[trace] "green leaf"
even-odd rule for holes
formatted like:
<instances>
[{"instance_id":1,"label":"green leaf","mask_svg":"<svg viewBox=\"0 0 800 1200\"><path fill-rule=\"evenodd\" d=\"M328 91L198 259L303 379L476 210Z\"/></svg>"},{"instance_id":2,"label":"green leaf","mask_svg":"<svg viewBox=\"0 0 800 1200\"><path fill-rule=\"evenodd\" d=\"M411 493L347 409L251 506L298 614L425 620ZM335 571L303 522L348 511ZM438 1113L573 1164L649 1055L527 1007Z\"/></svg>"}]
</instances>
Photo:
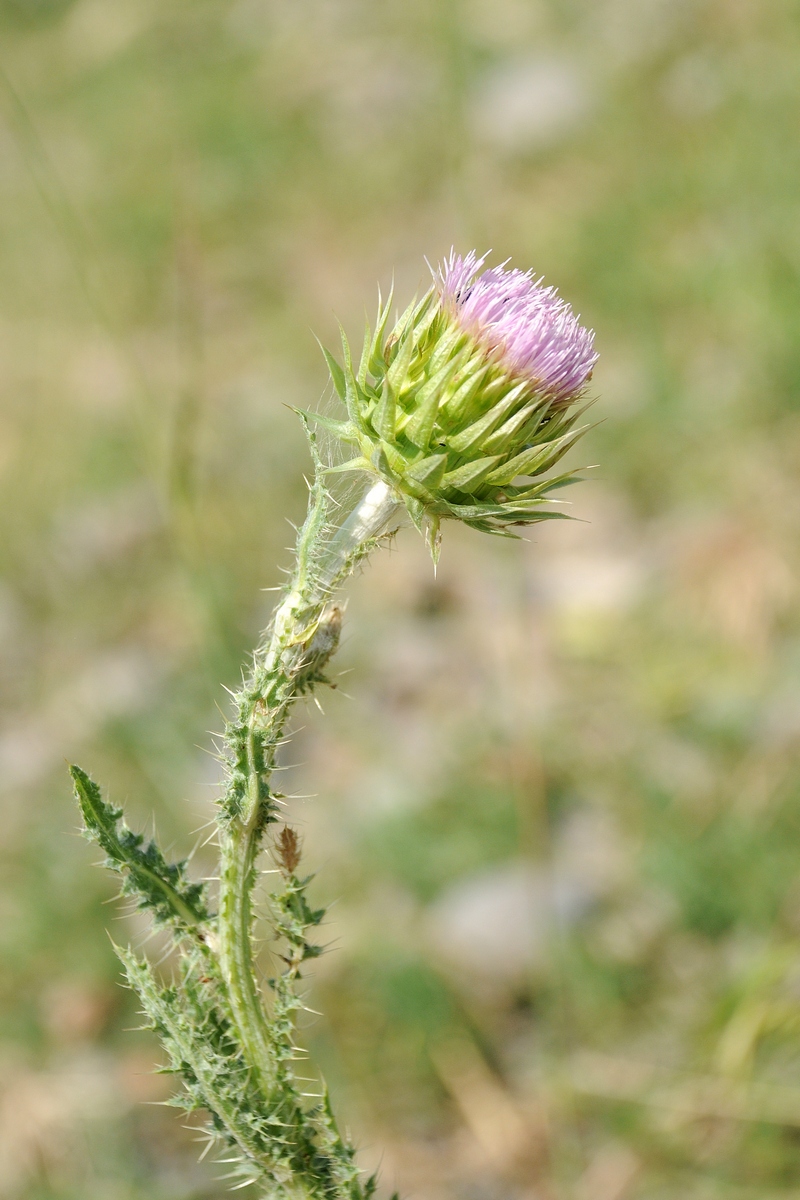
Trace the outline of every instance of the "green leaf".
<instances>
[{"instance_id":1,"label":"green leaf","mask_svg":"<svg viewBox=\"0 0 800 1200\"><path fill-rule=\"evenodd\" d=\"M550 492L562 489L576 482L581 481L582 477L579 472L588 468L576 468L561 475L542 480L530 486L514 487L509 487L505 489L511 501L515 502L548 496Z\"/></svg>"},{"instance_id":2,"label":"green leaf","mask_svg":"<svg viewBox=\"0 0 800 1200\"><path fill-rule=\"evenodd\" d=\"M406 476L432 489L438 488L441 483L448 457L446 453L440 453L422 458L406 469Z\"/></svg>"},{"instance_id":3,"label":"green leaf","mask_svg":"<svg viewBox=\"0 0 800 1200\"><path fill-rule=\"evenodd\" d=\"M361 394L353 369L350 348L344 330L340 324L340 331L344 361L343 379L344 383L344 399L351 422L358 428L365 432L365 424Z\"/></svg>"},{"instance_id":4,"label":"green leaf","mask_svg":"<svg viewBox=\"0 0 800 1200\"><path fill-rule=\"evenodd\" d=\"M507 523L515 523L521 520L531 521L556 518L563 518L566 514L553 510L539 510L535 508L536 501L531 501L529 506L510 503L478 503L470 505L451 503L447 505L448 515L465 521L484 520L488 519Z\"/></svg>"},{"instance_id":5,"label":"green leaf","mask_svg":"<svg viewBox=\"0 0 800 1200\"><path fill-rule=\"evenodd\" d=\"M443 416L448 426L457 425L466 420L471 423L485 412L485 404L475 412L470 411L478 391L482 391L482 396L490 396L501 384L501 380L492 381L487 385L485 380L491 368L483 356L476 355L464 369L464 379L445 402Z\"/></svg>"},{"instance_id":6,"label":"green leaf","mask_svg":"<svg viewBox=\"0 0 800 1200\"><path fill-rule=\"evenodd\" d=\"M138 896L138 908L151 910L157 921L184 927L195 927L211 919L205 903L203 884L187 881L185 873L186 861L168 863L154 840L145 844L142 836L133 832L124 824L122 811L105 802L97 784L78 766L72 764L69 768L83 817L87 835L100 846L107 856L106 866L126 877L122 893Z\"/></svg>"},{"instance_id":7,"label":"green leaf","mask_svg":"<svg viewBox=\"0 0 800 1200\"><path fill-rule=\"evenodd\" d=\"M458 366L458 361L454 359L445 363L419 390L415 398L415 409L405 424L403 431L412 443L420 449L426 450L430 443L443 391Z\"/></svg>"},{"instance_id":8,"label":"green leaf","mask_svg":"<svg viewBox=\"0 0 800 1200\"><path fill-rule=\"evenodd\" d=\"M371 330L368 320L365 324L365 333L361 357L357 374L357 381L363 389L366 386L366 382L371 345Z\"/></svg>"},{"instance_id":9,"label":"green leaf","mask_svg":"<svg viewBox=\"0 0 800 1200\"><path fill-rule=\"evenodd\" d=\"M326 468L326 474L341 473L358 470L372 470L371 465L367 459L362 456L358 456L344 463L334 466Z\"/></svg>"},{"instance_id":10,"label":"green leaf","mask_svg":"<svg viewBox=\"0 0 800 1200\"><path fill-rule=\"evenodd\" d=\"M499 485L511 484L515 477L539 474L549 469L561 458L586 430L588 425L577 430L569 432L556 439L530 448L513 457L490 474L487 479L488 483Z\"/></svg>"},{"instance_id":11,"label":"green leaf","mask_svg":"<svg viewBox=\"0 0 800 1200\"><path fill-rule=\"evenodd\" d=\"M525 447L532 438L532 429L536 427L541 418L534 403L521 408L507 419L482 443L481 448L485 453L502 454L507 453L514 445Z\"/></svg>"},{"instance_id":12,"label":"green leaf","mask_svg":"<svg viewBox=\"0 0 800 1200\"><path fill-rule=\"evenodd\" d=\"M518 385L494 405L487 413L460 432L448 438L448 445L459 454L465 454L482 442L513 408L514 405L526 389L527 384L523 383ZM488 448L487 441L482 448Z\"/></svg>"},{"instance_id":13,"label":"green leaf","mask_svg":"<svg viewBox=\"0 0 800 1200\"><path fill-rule=\"evenodd\" d=\"M395 445L386 441L382 441L376 451L382 456L382 461L388 464L392 477L404 478L407 474L409 465L408 461ZM373 454L373 462L376 458Z\"/></svg>"},{"instance_id":14,"label":"green leaf","mask_svg":"<svg viewBox=\"0 0 800 1200\"><path fill-rule=\"evenodd\" d=\"M407 376L415 345L414 332L410 330L402 336L395 356L386 374L386 379L394 395L398 396L407 380Z\"/></svg>"},{"instance_id":15,"label":"green leaf","mask_svg":"<svg viewBox=\"0 0 800 1200\"><path fill-rule=\"evenodd\" d=\"M383 382L382 393L378 405L371 418L372 425L379 437L385 441L394 441L396 433L395 425L396 411L396 401L394 389L387 375Z\"/></svg>"},{"instance_id":16,"label":"green leaf","mask_svg":"<svg viewBox=\"0 0 800 1200\"><path fill-rule=\"evenodd\" d=\"M301 409L291 406L295 412L306 420L315 422L344 442L357 444L358 440L357 431L351 422L338 420L322 414Z\"/></svg>"},{"instance_id":17,"label":"green leaf","mask_svg":"<svg viewBox=\"0 0 800 1200\"><path fill-rule=\"evenodd\" d=\"M386 366L383 356L383 343L394 294L394 283L392 283L385 305L381 306L381 301L379 293L379 308L375 331L371 343L368 366L369 373L374 377L381 375L385 370Z\"/></svg>"},{"instance_id":18,"label":"green leaf","mask_svg":"<svg viewBox=\"0 0 800 1200\"><path fill-rule=\"evenodd\" d=\"M336 391L340 399L345 403L346 397L346 391L344 374L340 365L333 356L321 342L317 339L323 354Z\"/></svg>"},{"instance_id":19,"label":"green leaf","mask_svg":"<svg viewBox=\"0 0 800 1200\"><path fill-rule=\"evenodd\" d=\"M474 460L445 474L442 482L445 487L468 493L483 483L489 473L501 459L500 455L495 455Z\"/></svg>"},{"instance_id":20,"label":"green leaf","mask_svg":"<svg viewBox=\"0 0 800 1200\"><path fill-rule=\"evenodd\" d=\"M456 325L445 334L437 339L430 360L430 369L433 374L439 371L443 364L455 357L463 360L463 355L457 355L457 347L465 342L465 333Z\"/></svg>"},{"instance_id":21,"label":"green leaf","mask_svg":"<svg viewBox=\"0 0 800 1200\"><path fill-rule=\"evenodd\" d=\"M421 501L414 497L406 495L404 498L404 503L413 523L417 530L421 532L426 511L425 504Z\"/></svg>"}]
</instances>

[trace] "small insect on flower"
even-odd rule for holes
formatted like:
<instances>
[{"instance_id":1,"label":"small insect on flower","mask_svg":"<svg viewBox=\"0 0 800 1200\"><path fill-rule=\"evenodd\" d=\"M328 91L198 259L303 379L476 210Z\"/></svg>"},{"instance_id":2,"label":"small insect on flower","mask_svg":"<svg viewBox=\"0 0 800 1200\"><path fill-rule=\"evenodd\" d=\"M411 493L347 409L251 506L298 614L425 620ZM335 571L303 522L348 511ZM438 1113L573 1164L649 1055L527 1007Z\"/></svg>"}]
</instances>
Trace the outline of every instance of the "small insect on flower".
<instances>
[{"instance_id":1,"label":"small insect on flower","mask_svg":"<svg viewBox=\"0 0 800 1200\"><path fill-rule=\"evenodd\" d=\"M419 302L414 301L387 335L392 296L380 309L374 333L368 326L360 364L354 369L347 340L343 337L343 367L325 351L333 382L348 411L348 421L321 420L343 440L358 447L359 455L336 470L365 470L381 477L402 497L415 524L424 531L436 557L441 519L459 519L480 530L513 536L510 527L566 515L553 507L553 492L576 478L575 471L543 479L586 429L576 424L584 409L576 408L597 361L593 332L583 327L569 305L531 273L500 266L483 270L485 259L471 252L463 258L454 253L433 272L433 285Z\"/></svg>"}]
</instances>

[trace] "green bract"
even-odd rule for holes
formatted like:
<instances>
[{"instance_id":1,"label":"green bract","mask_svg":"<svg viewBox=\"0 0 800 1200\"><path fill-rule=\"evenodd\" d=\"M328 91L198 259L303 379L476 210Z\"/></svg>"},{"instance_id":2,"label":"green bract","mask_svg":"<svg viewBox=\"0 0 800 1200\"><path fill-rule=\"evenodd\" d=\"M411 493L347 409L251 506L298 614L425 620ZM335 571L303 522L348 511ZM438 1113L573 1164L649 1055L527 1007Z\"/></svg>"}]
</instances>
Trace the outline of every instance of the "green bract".
<instances>
[{"instance_id":1,"label":"green bract","mask_svg":"<svg viewBox=\"0 0 800 1200\"><path fill-rule=\"evenodd\" d=\"M567 515L551 508L551 493L575 479L576 471L542 479L589 426L575 427L582 411L537 390L535 382L505 370L500 357L479 343L442 304L435 286L418 302L414 301L386 336L391 298L379 310L374 333L367 324L362 356L355 370L347 340L342 332L343 366L322 347L337 392L347 408L348 421L315 418L345 442L356 446L360 453L334 470L364 470L379 476L401 495L416 526L424 531L435 556L441 519L454 518L482 531L513 537L510 528Z\"/></svg>"}]
</instances>

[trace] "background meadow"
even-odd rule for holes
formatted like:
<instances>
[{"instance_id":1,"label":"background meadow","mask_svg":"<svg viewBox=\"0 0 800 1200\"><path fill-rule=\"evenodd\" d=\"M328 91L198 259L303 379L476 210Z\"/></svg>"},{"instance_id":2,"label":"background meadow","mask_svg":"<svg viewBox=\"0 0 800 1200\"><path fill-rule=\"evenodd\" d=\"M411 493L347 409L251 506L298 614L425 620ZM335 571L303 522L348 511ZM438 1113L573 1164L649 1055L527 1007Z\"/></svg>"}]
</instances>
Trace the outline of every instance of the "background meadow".
<instances>
[{"instance_id":1,"label":"background meadow","mask_svg":"<svg viewBox=\"0 0 800 1200\"><path fill-rule=\"evenodd\" d=\"M153 821L177 854L203 842L218 779L209 732L266 615L305 501L306 446L290 405L315 406L327 385L313 332L332 345L339 316L353 339L394 272L402 303L428 278L423 258L475 247L546 275L597 331L596 425L570 461L601 464L570 496L578 522L544 527L517 543L448 527L437 577L416 534L406 531L350 587L340 686L300 714L284 777L319 898L335 898L311 989L304 1036L383 1191L426 1200L780 1200L800 1197L800 6L792 0L17 0L0 1L0 1195L8 1200L222 1200L227 1187L164 1100L171 1081L152 1072L158 1045L138 1024L108 939L145 944L145 926L106 903L115 891L78 832L63 759L85 764L144 830ZM197 871L211 870L210 849L198 847Z\"/></svg>"}]
</instances>

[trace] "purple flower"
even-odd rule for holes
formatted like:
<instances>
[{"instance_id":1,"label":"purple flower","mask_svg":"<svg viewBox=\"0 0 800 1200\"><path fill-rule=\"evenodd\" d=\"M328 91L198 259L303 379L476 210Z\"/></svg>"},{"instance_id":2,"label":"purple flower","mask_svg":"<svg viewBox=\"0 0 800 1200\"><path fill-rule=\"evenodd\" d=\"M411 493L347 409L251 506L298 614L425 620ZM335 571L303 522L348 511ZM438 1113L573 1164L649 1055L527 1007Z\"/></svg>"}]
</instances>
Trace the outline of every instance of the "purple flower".
<instances>
[{"instance_id":1,"label":"purple flower","mask_svg":"<svg viewBox=\"0 0 800 1200\"><path fill-rule=\"evenodd\" d=\"M442 299L463 329L494 353L501 364L510 374L526 379L541 393L557 403L569 403L577 397L590 377L598 356L593 348L594 332L581 326L568 304L560 298L553 287L545 287L529 271L505 270L504 265L481 271L486 256L478 258L473 250L464 258L452 252L435 275Z\"/></svg>"}]
</instances>

